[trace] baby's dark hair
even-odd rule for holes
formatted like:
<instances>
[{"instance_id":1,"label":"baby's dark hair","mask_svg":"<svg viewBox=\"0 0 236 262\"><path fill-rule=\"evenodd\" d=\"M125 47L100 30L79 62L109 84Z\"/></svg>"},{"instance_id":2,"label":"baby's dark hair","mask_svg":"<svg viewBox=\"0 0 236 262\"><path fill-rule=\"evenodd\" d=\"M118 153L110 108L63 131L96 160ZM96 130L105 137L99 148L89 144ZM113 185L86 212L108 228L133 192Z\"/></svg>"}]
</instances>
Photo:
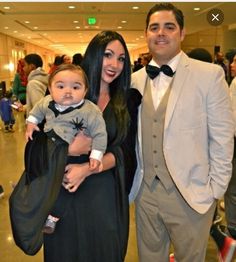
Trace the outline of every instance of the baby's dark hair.
<instances>
[{"instance_id":1,"label":"baby's dark hair","mask_svg":"<svg viewBox=\"0 0 236 262\"><path fill-rule=\"evenodd\" d=\"M75 71L80 72L83 78L85 86L86 91L89 87L88 79L86 74L82 68L80 66L72 64L61 64L63 65L59 65L56 69L56 70L52 72L49 76L48 82L49 86L50 87L52 83L52 81L56 74L62 71Z\"/></svg>"},{"instance_id":2,"label":"baby's dark hair","mask_svg":"<svg viewBox=\"0 0 236 262\"><path fill-rule=\"evenodd\" d=\"M13 96L13 94L12 90L8 90L6 91L4 96L9 99Z\"/></svg>"}]
</instances>

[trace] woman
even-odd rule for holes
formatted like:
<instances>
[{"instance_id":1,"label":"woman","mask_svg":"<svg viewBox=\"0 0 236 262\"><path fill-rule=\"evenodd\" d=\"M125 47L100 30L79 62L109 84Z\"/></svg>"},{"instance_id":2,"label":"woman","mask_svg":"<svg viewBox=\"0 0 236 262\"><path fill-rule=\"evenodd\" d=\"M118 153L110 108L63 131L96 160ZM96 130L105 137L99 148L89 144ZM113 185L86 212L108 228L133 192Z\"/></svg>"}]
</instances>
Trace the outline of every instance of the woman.
<instances>
[{"instance_id":1,"label":"woman","mask_svg":"<svg viewBox=\"0 0 236 262\"><path fill-rule=\"evenodd\" d=\"M130 60L127 48L122 36L115 32L111 31L105 31L96 35L92 40L88 46L81 66L85 71L88 77L90 87L87 98L99 106L98 107L102 110L108 135L108 145L107 150L103 158L103 170L99 173L90 171L88 162L81 164L71 164L67 166L63 184L64 186L74 197L73 201L66 215L59 221L56 231L51 235L44 235L44 257L46 262L62 261L75 262L117 262L124 261L127 247L128 237L129 210L127 193L125 190L125 169L123 147L122 143L125 141L129 124L129 115L126 102L128 89L130 85ZM82 135L69 149L70 154L82 154L85 147L80 146L80 153L77 146L81 141L86 144Z\"/></svg>"},{"instance_id":2,"label":"woman","mask_svg":"<svg viewBox=\"0 0 236 262\"><path fill-rule=\"evenodd\" d=\"M14 78L13 85L13 93L21 104L24 105L26 104L26 92L27 80L27 76L24 71L23 69L24 65L24 59L20 59L18 62L17 67L17 71Z\"/></svg>"}]
</instances>

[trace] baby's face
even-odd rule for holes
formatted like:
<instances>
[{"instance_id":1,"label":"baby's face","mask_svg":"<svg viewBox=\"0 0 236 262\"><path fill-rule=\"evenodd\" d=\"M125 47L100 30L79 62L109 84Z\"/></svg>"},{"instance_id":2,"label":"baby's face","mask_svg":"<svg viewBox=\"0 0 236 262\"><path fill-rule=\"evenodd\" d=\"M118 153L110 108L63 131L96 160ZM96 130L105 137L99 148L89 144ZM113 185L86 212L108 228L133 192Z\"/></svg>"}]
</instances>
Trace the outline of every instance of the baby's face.
<instances>
[{"instance_id":1,"label":"baby's face","mask_svg":"<svg viewBox=\"0 0 236 262\"><path fill-rule=\"evenodd\" d=\"M81 72L77 71L73 71L65 70L66 71L61 71L56 74L51 82L50 93L54 101L60 105L67 106L78 104L83 99L84 99L86 92L86 88L83 77Z\"/></svg>"}]
</instances>

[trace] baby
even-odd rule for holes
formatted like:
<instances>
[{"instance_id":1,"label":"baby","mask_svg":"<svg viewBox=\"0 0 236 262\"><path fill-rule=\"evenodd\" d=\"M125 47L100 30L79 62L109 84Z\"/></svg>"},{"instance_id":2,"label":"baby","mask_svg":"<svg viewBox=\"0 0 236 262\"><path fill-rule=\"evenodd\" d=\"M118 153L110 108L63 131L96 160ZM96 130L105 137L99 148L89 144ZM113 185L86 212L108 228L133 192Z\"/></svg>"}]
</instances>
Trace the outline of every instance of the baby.
<instances>
[{"instance_id":1,"label":"baby","mask_svg":"<svg viewBox=\"0 0 236 262\"><path fill-rule=\"evenodd\" d=\"M63 64L56 69L49 77L49 90L50 94L41 99L31 110L27 119L26 140L31 139L34 131L40 131L38 124L42 122L45 119L44 131L50 136L52 132L65 141L70 144L78 133L82 131L92 138L92 149L89 158L90 170L102 170L102 158L107 146L107 136L105 123L100 109L93 103L85 98L86 93L88 89L88 83L86 75L81 67L71 64ZM54 230L59 217L55 214L50 214L46 222L46 226L43 231L46 233L52 233Z\"/></svg>"}]
</instances>

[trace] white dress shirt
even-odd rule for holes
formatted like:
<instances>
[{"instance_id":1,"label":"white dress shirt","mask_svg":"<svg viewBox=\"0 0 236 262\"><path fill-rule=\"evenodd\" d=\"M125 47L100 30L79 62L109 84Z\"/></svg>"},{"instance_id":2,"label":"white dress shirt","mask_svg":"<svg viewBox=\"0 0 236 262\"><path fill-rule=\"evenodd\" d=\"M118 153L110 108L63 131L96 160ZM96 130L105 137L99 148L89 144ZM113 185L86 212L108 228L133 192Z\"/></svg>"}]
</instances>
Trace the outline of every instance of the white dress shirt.
<instances>
[{"instance_id":1,"label":"white dress shirt","mask_svg":"<svg viewBox=\"0 0 236 262\"><path fill-rule=\"evenodd\" d=\"M153 104L155 109L156 110L160 103L173 78L166 75L162 72L160 72L160 73L157 77L152 80L150 78L150 82L152 95ZM168 64L174 72L175 72L180 59L181 54L182 50L181 52L177 54L174 58L169 61ZM160 65L159 65L152 59L150 63L149 62L150 65L160 67Z\"/></svg>"}]
</instances>

